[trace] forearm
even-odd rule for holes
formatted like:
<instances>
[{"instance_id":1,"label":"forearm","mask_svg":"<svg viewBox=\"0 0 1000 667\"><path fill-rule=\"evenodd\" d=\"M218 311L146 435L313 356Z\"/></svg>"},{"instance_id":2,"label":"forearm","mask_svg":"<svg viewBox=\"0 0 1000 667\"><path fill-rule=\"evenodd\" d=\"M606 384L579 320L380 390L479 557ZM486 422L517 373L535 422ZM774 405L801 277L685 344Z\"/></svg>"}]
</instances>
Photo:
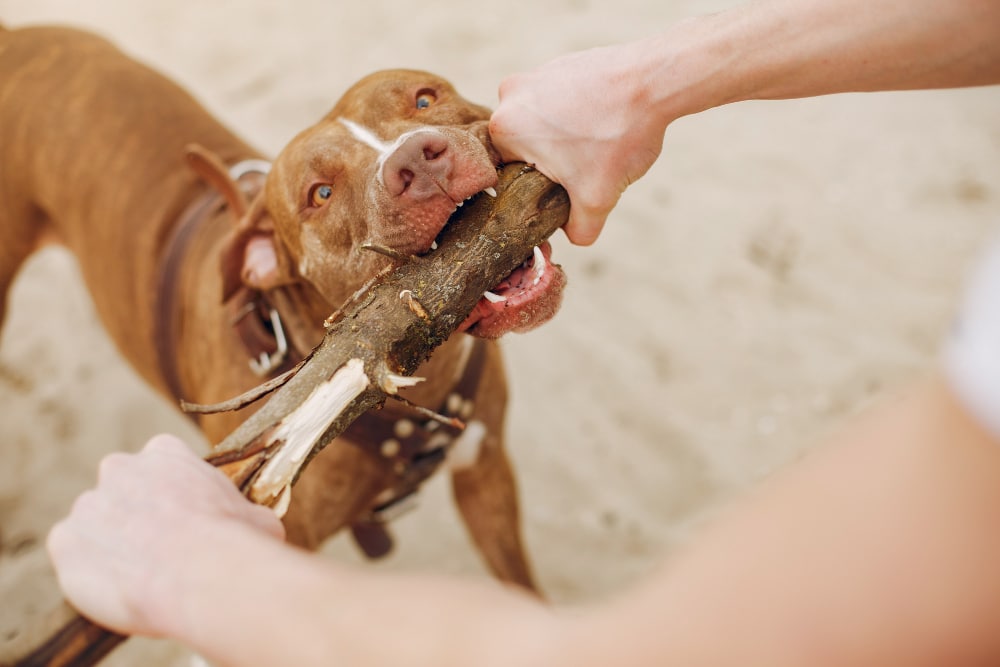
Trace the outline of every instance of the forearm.
<instances>
[{"instance_id":1,"label":"forearm","mask_svg":"<svg viewBox=\"0 0 1000 667\"><path fill-rule=\"evenodd\" d=\"M395 575L348 567L296 550L249 531L238 531L199 551L214 554L210 560L195 560L176 573L184 582L175 585L176 624L165 633L187 644L218 665L243 667L283 665L311 666L350 665L474 666L555 664L547 657L557 648L559 622L552 611L533 598L490 582L443 577Z\"/></svg>"},{"instance_id":2,"label":"forearm","mask_svg":"<svg viewBox=\"0 0 1000 667\"><path fill-rule=\"evenodd\" d=\"M637 45L646 56L643 64L650 102L669 120L732 102L754 99L788 99L844 92L969 86L1000 83L1000 3L995 0L761 0L735 9L682 22L664 33Z\"/></svg>"},{"instance_id":3,"label":"forearm","mask_svg":"<svg viewBox=\"0 0 1000 667\"><path fill-rule=\"evenodd\" d=\"M940 383L933 383L908 398L895 402L767 482L747 500L719 518L685 552L647 585L591 617L581 631L580 646L589 656L623 656L620 646L636 651L632 664L660 664L875 665L994 664L1000 657L1000 517L1000 446L963 412Z\"/></svg>"}]
</instances>

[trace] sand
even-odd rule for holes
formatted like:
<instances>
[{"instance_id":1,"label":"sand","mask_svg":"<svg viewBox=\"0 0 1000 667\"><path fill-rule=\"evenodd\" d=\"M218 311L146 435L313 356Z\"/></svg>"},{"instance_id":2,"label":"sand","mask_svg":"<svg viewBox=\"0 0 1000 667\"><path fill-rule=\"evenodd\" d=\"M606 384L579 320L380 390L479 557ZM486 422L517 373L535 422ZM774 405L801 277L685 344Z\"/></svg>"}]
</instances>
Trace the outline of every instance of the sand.
<instances>
[{"instance_id":1,"label":"sand","mask_svg":"<svg viewBox=\"0 0 1000 667\"><path fill-rule=\"evenodd\" d=\"M836 96L812 100L738 104L680 120L668 130L661 161L624 196L597 245L580 249L556 238L555 255L571 279L560 316L536 332L505 338L511 383L510 449L520 477L527 540L540 581L552 600L581 604L625 589L686 541L692 530L722 505L813 447L852 414L932 370L951 318L963 273L1000 214L1000 88L985 89ZM479 3L375 1L364 3L106 0L0 0L0 20L13 27L40 22L69 24L98 31L186 86L218 116L269 155L322 115L349 84L373 70L398 66L425 68L447 76L468 99L494 106L499 79L567 51L637 38L679 18L732 5L731 0L654 2L640 0ZM72 257L53 248L32 259L16 284L0 342L0 601L0 641L59 599L43 549L45 531L94 480L97 461L109 451L134 449L156 431L176 431L198 444L196 432L123 363L101 328ZM397 522L398 550L373 568L485 576L450 503L446 479L430 482L417 509ZM171 643L134 640L107 661L109 665L183 665L185 652ZM324 550L324 557L360 562L350 541L337 537Z\"/></svg>"}]
</instances>

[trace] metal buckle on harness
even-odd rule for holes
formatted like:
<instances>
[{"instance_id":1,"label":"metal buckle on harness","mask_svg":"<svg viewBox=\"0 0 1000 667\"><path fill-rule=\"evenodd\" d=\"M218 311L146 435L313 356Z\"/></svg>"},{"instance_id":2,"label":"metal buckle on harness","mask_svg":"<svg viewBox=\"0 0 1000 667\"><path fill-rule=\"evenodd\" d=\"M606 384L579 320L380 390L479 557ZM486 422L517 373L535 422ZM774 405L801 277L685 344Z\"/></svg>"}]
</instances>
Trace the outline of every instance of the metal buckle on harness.
<instances>
[{"instance_id":1,"label":"metal buckle on harness","mask_svg":"<svg viewBox=\"0 0 1000 667\"><path fill-rule=\"evenodd\" d=\"M259 358L249 360L249 367L259 377L265 377L285 361L288 351L288 346L281 318L277 310L272 308L269 315L275 337L277 349L271 353L262 352Z\"/></svg>"},{"instance_id":2,"label":"metal buckle on harness","mask_svg":"<svg viewBox=\"0 0 1000 667\"><path fill-rule=\"evenodd\" d=\"M371 521L378 524L387 524L403 515L408 513L416 508L418 504L418 495L415 490L402 497L396 498L381 506L372 510L370 518Z\"/></svg>"}]
</instances>

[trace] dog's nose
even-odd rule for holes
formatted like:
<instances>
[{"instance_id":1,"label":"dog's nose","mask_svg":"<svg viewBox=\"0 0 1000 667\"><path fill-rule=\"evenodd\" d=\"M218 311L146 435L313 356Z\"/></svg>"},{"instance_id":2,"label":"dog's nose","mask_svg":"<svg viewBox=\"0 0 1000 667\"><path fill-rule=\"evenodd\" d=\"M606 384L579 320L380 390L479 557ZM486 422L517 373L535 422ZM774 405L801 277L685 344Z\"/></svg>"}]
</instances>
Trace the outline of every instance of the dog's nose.
<instances>
[{"instance_id":1,"label":"dog's nose","mask_svg":"<svg viewBox=\"0 0 1000 667\"><path fill-rule=\"evenodd\" d=\"M383 180L391 196L399 196L405 193L411 198L420 199L439 194L446 189L448 180L452 171L452 158L448 140L444 135L433 131L422 131L413 134L405 139L385 160L382 167Z\"/></svg>"}]
</instances>

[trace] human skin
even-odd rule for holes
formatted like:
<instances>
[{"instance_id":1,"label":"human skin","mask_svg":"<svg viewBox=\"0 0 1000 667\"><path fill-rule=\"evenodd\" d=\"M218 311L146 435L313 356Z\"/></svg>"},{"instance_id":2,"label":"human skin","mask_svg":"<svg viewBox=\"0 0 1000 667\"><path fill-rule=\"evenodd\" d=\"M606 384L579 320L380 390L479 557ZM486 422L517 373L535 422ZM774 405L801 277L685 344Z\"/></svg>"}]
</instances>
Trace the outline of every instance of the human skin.
<instances>
[{"instance_id":1,"label":"human skin","mask_svg":"<svg viewBox=\"0 0 1000 667\"><path fill-rule=\"evenodd\" d=\"M618 598L573 610L547 606L532 597L490 582L423 575L382 574L338 564L283 544L278 521L245 501L223 475L199 459L178 440L161 435L137 455L113 454L102 466L98 488L81 496L69 517L50 532L49 547L65 594L83 613L120 632L176 638L220 665L556 665L756 664L774 666L995 664L1000 654L1000 482L1000 446L958 404L943 381L934 379L882 408L773 478L728 510L661 569Z\"/></svg>"},{"instance_id":2,"label":"human skin","mask_svg":"<svg viewBox=\"0 0 1000 667\"><path fill-rule=\"evenodd\" d=\"M500 83L499 102L489 126L494 145L506 160L525 160L568 190L572 208L565 230L570 241L587 246L596 240L610 211L628 186L645 174L660 155L665 128L678 118L736 101L798 98L853 91L876 91L985 85L1000 82L1000 1L984 0L763 0L720 13L685 20L648 39L564 55L531 71L510 75Z\"/></svg>"}]
</instances>

